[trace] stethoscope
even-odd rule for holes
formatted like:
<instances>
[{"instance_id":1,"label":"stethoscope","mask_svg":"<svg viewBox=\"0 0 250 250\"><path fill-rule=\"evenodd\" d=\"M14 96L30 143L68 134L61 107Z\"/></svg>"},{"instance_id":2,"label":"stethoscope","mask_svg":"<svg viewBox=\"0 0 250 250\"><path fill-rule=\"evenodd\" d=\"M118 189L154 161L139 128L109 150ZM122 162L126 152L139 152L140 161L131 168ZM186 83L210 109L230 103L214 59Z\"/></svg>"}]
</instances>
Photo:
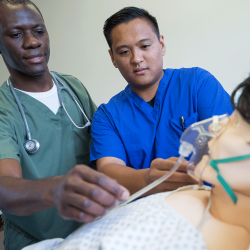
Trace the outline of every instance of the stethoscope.
<instances>
[{"instance_id":1,"label":"stethoscope","mask_svg":"<svg viewBox=\"0 0 250 250\"><path fill-rule=\"evenodd\" d=\"M50 71L50 74L57 88L57 91L60 104L63 108L73 125L79 129L83 129L89 126L91 126L91 122L90 121L81 107L74 96L69 89L65 87L64 83L56 76L52 73ZM30 130L27 121L23 108L14 88L11 82L10 77L7 81L7 85L9 85L11 91L18 106L23 120L25 125L26 133L28 140L24 143L24 147L27 152L31 154L37 152L40 147L40 143L36 140L32 139ZM61 91L66 91L70 96L76 104L88 122L82 127L77 126L70 116L69 115L66 109L62 98ZM59 86L58 82L63 86L64 87Z\"/></svg>"}]
</instances>

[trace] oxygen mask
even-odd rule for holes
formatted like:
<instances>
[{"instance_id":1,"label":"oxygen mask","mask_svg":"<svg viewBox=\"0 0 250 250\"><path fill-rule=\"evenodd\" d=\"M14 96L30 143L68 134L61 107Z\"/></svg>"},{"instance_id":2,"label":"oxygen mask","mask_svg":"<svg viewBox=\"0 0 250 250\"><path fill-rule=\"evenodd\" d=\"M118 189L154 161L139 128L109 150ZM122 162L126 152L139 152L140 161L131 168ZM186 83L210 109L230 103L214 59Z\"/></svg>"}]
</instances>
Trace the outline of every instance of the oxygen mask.
<instances>
[{"instance_id":1,"label":"oxygen mask","mask_svg":"<svg viewBox=\"0 0 250 250\"><path fill-rule=\"evenodd\" d=\"M219 116L215 116L209 119L198 122L190 126L186 130L182 135L180 141L181 144L179 152L181 154L186 151L190 153L189 157L190 157L187 167L187 173L198 181L200 186L203 185L202 178L202 174L205 167L210 165L217 173L217 178L220 183L235 204L237 203L237 198L235 194L232 189L224 178L223 178L217 165L218 164L228 163L250 159L250 155L245 155L234 157L222 159L212 159L210 155L213 155L213 145L223 132L226 130L229 119L228 114ZM202 164L205 166L199 169L199 174L195 170L196 166L202 159L202 158L207 155L207 164ZM214 138L216 140L210 140Z\"/></svg>"},{"instance_id":2,"label":"oxygen mask","mask_svg":"<svg viewBox=\"0 0 250 250\"><path fill-rule=\"evenodd\" d=\"M229 118L230 117L226 114L219 116L213 116L213 117L193 124L186 129L182 135L180 139L180 146L179 151L180 155L185 154L185 157L189 157L189 161L187 167L187 173L191 176L198 181L200 181L200 186L202 183L201 176L194 175L194 171L196 166L201 160L203 156L208 155L208 161L210 161L211 149L209 150L208 144L212 138L217 138L225 131ZM204 169L200 170L200 175L201 175Z\"/></svg>"}]
</instances>

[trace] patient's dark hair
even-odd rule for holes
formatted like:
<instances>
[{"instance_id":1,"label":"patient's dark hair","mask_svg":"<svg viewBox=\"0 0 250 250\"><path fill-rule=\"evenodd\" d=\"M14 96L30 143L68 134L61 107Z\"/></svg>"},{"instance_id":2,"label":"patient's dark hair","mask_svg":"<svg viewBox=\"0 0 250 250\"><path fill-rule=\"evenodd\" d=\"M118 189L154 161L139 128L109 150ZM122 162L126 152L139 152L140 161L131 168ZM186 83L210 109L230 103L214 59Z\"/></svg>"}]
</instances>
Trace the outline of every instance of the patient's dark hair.
<instances>
[{"instance_id":1,"label":"patient's dark hair","mask_svg":"<svg viewBox=\"0 0 250 250\"><path fill-rule=\"evenodd\" d=\"M0 5L1 3L6 4L14 4L12 5L19 4L30 4L34 6L40 14L43 20L44 20L42 14L37 6L30 0L0 0Z\"/></svg>"},{"instance_id":2,"label":"patient's dark hair","mask_svg":"<svg viewBox=\"0 0 250 250\"><path fill-rule=\"evenodd\" d=\"M238 85L231 95L231 102L233 106L233 108L237 109L245 120L249 123L250 123L250 77L246 78L241 84ZM239 92L241 88L242 90L242 92L238 100L237 104L236 104L234 99L235 99L236 92L239 90Z\"/></svg>"},{"instance_id":3,"label":"patient's dark hair","mask_svg":"<svg viewBox=\"0 0 250 250\"><path fill-rule=\"evenodd\" d=\"M113 29L113 28L122 23L127 23L137 18L139 18L143 19L149 23L152 27L154 31L158 38L159 38L160 34L158 25L157 21L155 17L149 14L149 12L143 9L135 7L125 7L111 16L106 20L104 24L103 31L105 37L110 48L111 50L112 44L111 33Z\"/></svg>"}]
</instances>

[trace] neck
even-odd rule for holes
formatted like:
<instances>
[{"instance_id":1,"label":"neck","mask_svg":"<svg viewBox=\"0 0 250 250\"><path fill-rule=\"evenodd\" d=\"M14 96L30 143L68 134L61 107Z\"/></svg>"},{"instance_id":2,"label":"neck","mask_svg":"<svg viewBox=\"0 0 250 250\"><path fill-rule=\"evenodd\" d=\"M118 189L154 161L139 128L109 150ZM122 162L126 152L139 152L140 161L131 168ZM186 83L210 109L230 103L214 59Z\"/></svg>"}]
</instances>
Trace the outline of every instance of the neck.
<instances>
[{"instance_id":1,"label":"neck","mask_svg":"<svg viewBox=\"0 0 250 250\"><path fill-rule=\"evenodd\" d=\"M154 98L157 92L159 85L160 82L164 74L163 70L162 73L162 74L159 80L153 84L147 86L139 87L131 86L130 84L131 89L145 101L148 102Z\"/></svg>"},{"instance_id":2,"label":"neck","mask_svg":"<svg viewBox=\"0 0 250 250\"><path fill-rule=\"evenodd\" d=\"M24 74L20 72L13 74L11 74L10 78L14 88L24 91L29 92L45 92L50 90L53 86L53 82L50 75L49 70L47 70L43 73L38 75L32 76Z\"/></svg>"},{"instance_id":3,"label":"neck","mask_svg":"<svg viewBox=\"0 0 250 250\"><path fill-rule=\"evenodd\" d=\"M234 191L238 199L236 204L234 204L232 200L221 186L220 186L213 188L212 195L212 201L210 209L210 213L217 219L231 225L238 226L244 228L250 235L250 219L249 215L250 211L250 195L246 193L246 194L241 193L236 191Z\"/></svg>"}]
</instances>

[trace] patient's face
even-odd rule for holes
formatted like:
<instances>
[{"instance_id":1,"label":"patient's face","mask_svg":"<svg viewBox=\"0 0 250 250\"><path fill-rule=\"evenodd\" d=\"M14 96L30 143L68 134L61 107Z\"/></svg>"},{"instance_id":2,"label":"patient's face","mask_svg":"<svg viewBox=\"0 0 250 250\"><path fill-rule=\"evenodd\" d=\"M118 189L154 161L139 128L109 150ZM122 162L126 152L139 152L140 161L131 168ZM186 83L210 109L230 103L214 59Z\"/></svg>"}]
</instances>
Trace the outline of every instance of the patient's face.
<instances>
[{"instance_id":1,"label":"patient's face","mask_svg":"<svg viewBox=\"0 0 250 250\"><path fill-rule=\"evenodd\" d=\"M206 155L202 159L197 165L195 169L195 176L200 177L205 181L210 183L214 185L221 185L217 179L217 173L209 164L210 159L222 159L234 157L244 155L250 154L250 125L243 120L238 111L234 111L229 120L227 124L226 128L222 134L215 138L213 138L209 141L208 145L210 156ZM236 190L249 192L250 188L250 160L244 160L235 162L218 164L219 169L221 174L231 187L232 189Z\"/></svg>"}]
</instances>

